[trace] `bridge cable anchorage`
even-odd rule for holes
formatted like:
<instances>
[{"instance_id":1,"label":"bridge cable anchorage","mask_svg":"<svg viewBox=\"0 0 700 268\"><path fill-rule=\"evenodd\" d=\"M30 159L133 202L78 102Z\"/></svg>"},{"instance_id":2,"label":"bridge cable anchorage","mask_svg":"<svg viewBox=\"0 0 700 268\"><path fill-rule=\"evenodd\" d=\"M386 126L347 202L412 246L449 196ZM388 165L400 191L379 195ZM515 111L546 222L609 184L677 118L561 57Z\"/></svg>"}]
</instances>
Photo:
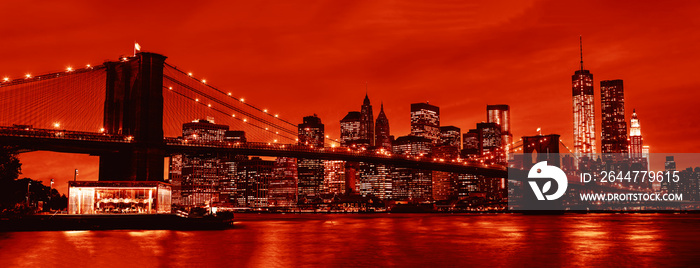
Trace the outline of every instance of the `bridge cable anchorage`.
<instances>
[{"instance_id":1,"label":"bridge cable anchorage","mask_svg":"<svg viewBox=\"0 0 700 268\"><path fill-rule=\"evenodd\" d=\"M231 93L227 93L220 89L208 83L193 76L192 73L187 73L168 63L165 63L165 66L181 74L186 78L196 81L200 84L217 92L225 97L233 99L242 104L248 107L280 121L294 128L294 130L284 130L292 134L296 134L297 125L289 121L282 118L277 114L269 113L267 109L260 108L253 105L248 102L246 102L241 98L234 97ZM255 118L254 119L269 125L283 129L283 127L260 117L255 116ZM187 85L171 76L167 78L173 82L178 83L189 90L198 91L191 86L185 86ZM339 144L338 139L334 140L329 137L324 137L326 145ZM212 100L217 101L219 100L212 96L207 96ZM230 109L235 109L241 112L241 110L231 106ZM247 116L254 117L254 115L247 113ZM200 90L199 93L203 93ZM221 101L220 104L224 104Z\"/></svg>"}]
</instances>

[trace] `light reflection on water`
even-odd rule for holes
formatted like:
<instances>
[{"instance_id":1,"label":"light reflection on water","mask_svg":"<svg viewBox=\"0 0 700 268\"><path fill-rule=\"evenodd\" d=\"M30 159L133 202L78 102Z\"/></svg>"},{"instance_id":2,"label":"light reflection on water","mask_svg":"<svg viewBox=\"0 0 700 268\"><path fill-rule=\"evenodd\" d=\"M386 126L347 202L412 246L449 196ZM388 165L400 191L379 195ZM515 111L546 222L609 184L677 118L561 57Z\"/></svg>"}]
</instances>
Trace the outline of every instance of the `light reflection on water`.
<instances>
[{"instance_id":1,"label":"light reflection on water","mask_svg":"<svg viewBox=\"0 0 700 268\"><path fill-rule=\"evenodd\" d=\"M276 215L237 214L236 228L223 231L95 231L0 233L0 267L31 266L100 266L104 267L127 266L247 266L264 267L295 266L440 266L454 265L467 266L483 266L496 264L505 266L595 266L610 264L629 266L697 265L696 249L700 241L700 215L638 214L567 215L553 216L412 214Z\"/></svg>"}]
</instances>

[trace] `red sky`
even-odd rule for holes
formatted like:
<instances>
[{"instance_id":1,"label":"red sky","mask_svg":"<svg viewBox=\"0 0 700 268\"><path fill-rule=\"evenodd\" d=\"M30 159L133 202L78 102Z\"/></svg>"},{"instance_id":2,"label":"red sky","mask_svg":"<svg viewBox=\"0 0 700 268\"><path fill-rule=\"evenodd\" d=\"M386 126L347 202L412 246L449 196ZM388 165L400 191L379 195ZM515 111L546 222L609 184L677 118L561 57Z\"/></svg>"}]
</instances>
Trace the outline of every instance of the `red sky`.
<instances>
[{"instance_id":1,"label":"red sky","mask_svg":"<svg viewBox=\"0 0 700 268\"><path fill-rule=\"evenodd\" d=\"M693 1L664 2L660 1L486 1L482 4L457 1L434 3L427 1L340 1L230 1L178 4L170 2L150 3L143 1L6 1L0 4L0 56L0 76L19 77L28 72L38 73L91 63L96 64L131 53L134 41L140 42L144 50L167 55L170 63L192 72L220 88L231 89L248 102L270 110L293 122L301 121L301 117L315 113L321 117L329 134L336 138L339 133L339 121L348 111L359 110L367 82L376 117L380 102L384 102L393 135L400 136L409 133L409 103L427 101L441 107L441 125L455 125L466 131L485 119L485 105L505 103L511 106L513 134L517 137L534 134L538 126L546 133L560 133L565 144L572 144L571 76L578 67L578 36L583 35L585 65L594 75L598 112L599 80L624 79L627 116L636 108L640 118L645 143L658 153L683 153L700 152L700 121L696 112L700 97L698 76L700 32L700 3ZM22 155L24 176L47 181L49 177L56 177L61 187L72 174L73 167L81 169L81 179L97 179L96 157L36 152Z\"/></svg>"}]
</instances>

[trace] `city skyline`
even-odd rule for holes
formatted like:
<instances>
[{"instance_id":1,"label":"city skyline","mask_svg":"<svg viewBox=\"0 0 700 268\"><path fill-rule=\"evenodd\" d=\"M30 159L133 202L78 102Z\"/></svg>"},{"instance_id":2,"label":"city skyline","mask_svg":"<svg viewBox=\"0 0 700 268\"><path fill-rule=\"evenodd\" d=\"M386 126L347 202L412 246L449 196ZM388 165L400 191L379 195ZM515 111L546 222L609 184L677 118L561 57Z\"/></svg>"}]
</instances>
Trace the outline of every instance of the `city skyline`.
<instances>
[{"instance_id":1,"label":"city skyline","mask_svg":"<svg viewBox=\"0 0 700 268\"><path fill-rule=\"evenodd\" d=\"M571 147L570 92L568 77L578 66L578 36L583 35L586 40L586 68L596 74L594 84L596 107L599 107L599 80L625 79L626 109L625 118L630 118L632 109L636 109L644 125L644 145L650 145L653 152L698 152L700 147L692 140L699 132L692 110L696 85L687 79L692 76L693 45L699 39L690 26L698 20L692 14L698 6L636 5L591 3L573 12L571 20L553 15L565 8L557 5L512 5L508 11L490 19L488 11L500 6L439 6L430 11L418 12L419 7L403 6L391 7L401 12L393 16L374 11L379 4L356 3L351 10L333 12L350 17L346 20L326 15L330 7L304 13L332 23L326 24L285 16L275 19L268 17L248 21L251 25L234 31L233 37L215 37L210 34L235 30L232 24L213 25L203 16L213 8L204 7L193 11L180 6L169 7L168 19L187 12L187 19L173 28L200 38L167 37L173 30L155 33L157 23L147 19L143 12L133 23L133 31L107 35L96 34L98 27L123 27L106 24L83 24L84 18L62 20L53 14L45 19L58 21L51 36L44 37L53 44L33 44L36 30L43 26L42 22L30 22L18 17L22 12L2 14L21 23L26 31L11 31L5 44L10 53L0 65L0 76L21 77L26 73L99 63L103 58L114 58L114 50L129 55L134 39L143 45L144 50L166 53L176 65L188 66L197 77L205 78L219 87L232 89L251 102L280 112L282 117L295 121L307 115L316 113L326 121L329 136L339 137L339 120L361 100L361 93L367 89L375 104L383 102L395 136L406 135L411 124L406 119L410 103L429 101L442 109L443 121L467 131L474 123L486 121L482 111L486 104L505 103L511 105L513 138L535 134L538 126L546 133L562 134L562 140ZM62 155L63 163L54 157L32 154L23 156L25 160L43 163L33 166L25 162L25 176L40 179L69 177L74 166L64 167L66 172L44 173L42 165L66 166L66 162L86 162L87 156ZM455 10L444 20L456 20L472 10L483 10L484 16L475 18L476 26L457 29L440 28L442 10ZM387 31L390 27L398 35L367 40L365 45L346 46L343 42ZM634 10L657 10L671 14L652 19L636 17ZM284 103L299 90L315 93L308 98L295 100L295 108ZM400 17L426 16L425 24L415 25L400 22ZM540 36L531 24L550 25L552 36ZM229 59L238 58L241 64L223 67L212 58ZM96 170L78 167L82 178L96 177ZM367 12L367 20L352 26L346 23ZM246 35L262 43L264 52L256 50ZM605 15L615 14L615 29L605 29L604 25L613 19ZM575 19L590 15L591 24L579 24ZM108 7L96 5L67 13ZM320 41L327 49L320 49L311 40ZM472 38L454 39L456 32ZM291 38L289 33L299 33L302 39ZM294 23L280 32L280 24ZM204 30L194 25L209 25L212 29ZM601 129L596 108L596 130ZM278 13L283 12L283 7L270 6ZM379 27L379 31L372 31L368 25ZM271 92L279 97L264 98ZM657 98L644 97L650 94L659 94ZM511 79L498 79L507 73ZM182 47L171 45L183 41ZM619 23L622 17L629 23ZM448 45L451 49L436 49ZM302 57L308 63L299 64ZM552 104L542 109L542 103Z\"/></svg>"},{"instance_id":2,"label":"city skyline","mask_svg":"<svg viewBox=\"0 0 700 268\"><path fill-rule=\"evenodd\" d=\"M298 0L294 1L68 1L5 1L0 4L0 26L0 214L0 267L124 266L343 267L499 267L540 266L570 267L641 266L697 266L700 216L700 121L696 108L700 98L700 83L695 72L700 61L700 1L579 1L535 0L453 1Z\"/></svg>"}]
</instances>

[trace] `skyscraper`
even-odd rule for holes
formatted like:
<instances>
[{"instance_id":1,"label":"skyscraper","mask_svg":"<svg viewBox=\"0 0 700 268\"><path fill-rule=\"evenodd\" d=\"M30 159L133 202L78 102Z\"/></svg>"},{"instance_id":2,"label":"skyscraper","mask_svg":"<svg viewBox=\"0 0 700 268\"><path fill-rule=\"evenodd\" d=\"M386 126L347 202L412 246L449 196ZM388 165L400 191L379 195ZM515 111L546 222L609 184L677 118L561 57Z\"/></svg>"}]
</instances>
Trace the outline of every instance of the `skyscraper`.
<instances>
[{"instance_id":1,"label":"skyscraper","mask_svg":"<svg viewBox=\"0 0 700 268\"><path fill-rule=\"evenodd\" d=\"M270 206L281 207L289 207L297 204L297 193L298 195L297 184L298 177L297 170L297 158L278 157L274 166L274 175L270 180L268 191L268 198Z\"/></svg>"},{"instance_id":2,"label":"skyscraper","mask_svg":"<svg viewBox=\"0 0 700 268\"><path fill-rule=\"evenodd\" d=\"M480 155L488 157L492 157L493 161L501 163L505 161L501 145L501 135L500 131L501 127L495 123L477 123L477 129L479 136L479 143Z\"/></svg>"},{"instance_id":3,"label":"skyscraper","mask_svg":"<svg viewBox=\"0 0 700 268\"><path fill-rule=\"evenodd\" d=\"M677 193L678 191L678 183L671 182L668 180L662 180L660 183L659 187L662 192L666 192ZM665 171L666 172L672 172L677 170L676 167L676 163L674 157L675 156L666 156L666 162L664 163ZM659 183L657 180L655 183Z\"/></svg>"},{"instance_id":4,"label":"skyscraper","mask_svg":"<svg viewBox=\"0 0 700 268\"><path fill-rule=\"evenodd\" d=\"M638 117L634 109L632 116L630 120L630 149L629 147L630 158L634 159L638 159L642 158L643 145L643 141L641 132L641 128Z\"/></svg>"},{"instance_id":5,"label":"skyscraper","mask_svg":"<svg viewBox=\"0 0 700 268\"><path fill-rule=\"evenodd\" d=\"M415 103L411 105L411 135L414 136L424 137L430 140L435 144L439 142L440 134L440 116L439 107L425 103Z\"/></svg>"},{"instance_id":6,"label":"skyscraper","mask_svg":"<svg viewBox=\"0 0 700 268\"><path fill-rule=\"evenodd\" d=\"M220 179L219 190L220 194L219 201L224 205L231 205L238 204L238 198L237 194L240 193L238 189L239 170L241 162L249 160L248 155L232 154L225 154L221 156L224 161L225 176ZM237 143L241 143L241 138L246 139L242 131L227 131L225 137L225 141L231 142L232 144Z\"/></svg>"},{"instance_id":7,"label":"skyscraper","mask_svg":"<svg viewBox=\"0 0 700 268\"><path fill-rule=\"evenodd\" d=\"M237 206L248 207L265 207L269 206L268 199L268 189L270 181L273 176L273 168L276 161L267 161L257 157L253 157L249 160L247 159L239 162L237 166L236 184L235 195L235 199Z\"/></svg>"},{"instance_id":8,"label":"skyscraper","mask_svg":"<svg viewBox=\"0 0 700 268\"><path fill-rule=\"evenodd\" d=\"M434 147L432 151L432 157L440 159L453 159L459 157L459 150L461 146L461 129L454 126L440 126L441 134L439 145ZM432 171L432 198L435 200L447 200L452 197L456 196L456 188L459 174L441 171Z\"/></svg>"},{"instance_id":9,"label":"skyscraper","mask_svg":"<svg viewBox=\"0 0 700 268\"><path fill-rule=\"evenodd\" d=\"M316 148L324 146L324 126L321 122L321 119L314 114L313 116L307 116L303 118L303 123L298 125L298 141L300 145L304 145Z\"/></svg>"},{"instance_id":10,"label":"skyscraper","mask_svg":"<svg viewBox=\"0 0 700 268\"><path fill-rule=\"evenodd\" d=\"M324 177L324 165L322 160L316 159L298 159L297 169L298 171L298 192L300 197L313 197L319 195ZM299 144L308 146L314 148L324 147L324 126L316 115L303 117L303 123L298 125L298 134Z\"/></svg>"},{"instance_id":11,"label":"skyscraper","mask_svg":"<svg viewBox=\"0 0 700 268\"><path fill-rule=\"evenodd\" d=\"M596 153L595 130L594 92L593 83L593 76L589 70L585 70L583 66L582 49L582 43L580 43L581 53L580 69L576 71L572 78L572 82L574 133L574 153L580 156L584 155L589 156Z\"/></svg>"},{"instance_id":12,"label":"skyscraper","mask_svg":"<svg viewBox=\"0 0 700 268\"><path fill-rule=\"evenodd\" d=\"M179 154L175 154L170 156L169 171L169 182L171 185L171 203L174 205L180 205L184 204L182 197L182 166L183 162L182 159L183 155Z\"/></svg>"},{"instance_id":13,"label":"skyscraper","mask_svg":"<svg viewBox=\"0 0 700 268\"><path fill-rule=\"evenodd\" d=\"M370 163L360 163L361 177L359 188L360 195L366 196L369 194L373 195L383 200L392 198L392 180L390 168L386 164Z\"/></svg>"},{"instance_id":14,"label":"skyscraper","mask_svg":"<svg viewBox=\"0 0 700 268\"><path fill-rule=\"evenodd\" d=\"M510 148L512 141L512 136L510 124L510 112L509 105L502 104L498 105L487 105L487 123L494 123L498 124L501 128L501 144L503 152L507 154L511 148Z\"/></svg>"},{"instance_id":15,"label":"skyscraper","mask_svg":"<svg viewBox=\"0 0 700 268\"><path fill-rule=\"evenodd\" d=\"M180 185L180 204L188 206L200 206L219 202L220 186L222 182L228 182L232 179L227 176L228 175L223 156L212 153L200 153L196 154L184 154L181 156L171 158L172 171L179 173L173 178L181 180L173 183ZM221 125L205 120L194 120L193 122L183 124L182 134L184 139L191 143L202 142L223 141L226 132L228 131L229 127L225 125Z\"/></svg>"},{"instance_id":16,"label":"skyscraper","mask_svg":"<svg viewBox=\"0 0 700 268\"><path fill-rule=\"evenodd\" d=\"M375 142L377 147L382 148L388 150L392 150L392 143L390 133L389 121L384 112L383 103L381 105L380 112L377 117L375 126L376 128L375 135L376 133L376 138Z\"/></svg>"},{"instance_id":17,"label":"skyscraper","mask_svg":"<svg viewBox=\"0 0 700 268\"><path fill-rule=\"evenodd\" d=\"M461 146L461 129L457 127L453 126L441 126L440 129L440 145L445 146L450 146L455 148L459 150Z\"/></svg>"},{"instance_id":18,"label":"skyscraper","mask_svg":"<svg viewBox=\"0 0 700 268\"><path fill-rule=\"evenodd\" d=\"M601 113L602 117L601 146L601 153L628 154L627 125L625 118L623 80L611 80L601 81L600 89L601 93Z\"/></svg>"},{"instance_id":19,"label":"skyscraper","mask_svg":"<svg viewBox=\"0 0 700 268\"><path fill-rule=\"evenodd\" d=\"M432 148L431 144L431 140L424 137L416 136L412 136L402 136L397 138L394 142L392 146L392 150L394 154L400 155L417 156L421 156L430 154Z\"/></svg>"},{"instance_id":20,"label":"skyscraper","mask_svg":"<svg viewBox=\"0 0 700 268\"><path fill-rule=\"evenodd\" d=\"M432 172L428 171L408 168L394 168L391 175L392 181L392 198L399 200L428 200L432 198ZM429 155L433 146L433 141L424 137L411 135L399 137L393 142L392 149L393 153L398 155L419 156Z\"/></svg>"},{"instance_id":21,"label":"skyscraper","mask_svg":"<svg viewBox=\"0 0 700 268\"><path fill-rule=\"evenodd\" d=\"M350 111L340 122L340 145L343 147L350 147L357 144L363 142L359 142L361 138L360 134L361 122L361 113L356 111Z\"/></svg>"},{"instance_id":22,"label":"skyscraper","mask_svg":"<svg viewBox=\"0 0 700 268\"><path fill-rule=\"evenodd\" d=\"M346 180L345 171L345 161L337 160L325 160L324 163L324 179L322 187L322 192L326 194L335 194L340 195L345 193L346 188L345 184Z\"/></svg>"},{"instance_id":23,"label":"skyscraper","mask_svg":"<svg viewBox=\"0 0 700 268\"><path fill-rule=\"evenodd\" d=\"M371 104L367 94L366 95L363 102L363 105L361 106L360 131L360 139L369 141L368 142L367 146L371 147L375 145L374 124L374 118Z\"/></svg>"},{"instance_id":24,"label":"skyscraper","mask_svg":"<svg viewBox=\"0 0 700 268\"><path fill-rule=\"evenodd\" d=\"M224 140L225 134L229 129L229 127L225 125L220 125L208 120L195 120L192 122L183 124L183 138L190 141L199 142L221 141Z\"/></svg>"},{"instance_id":25,"label":"skyscraper","mask_svg":"<svg viewBox=\"0 0 700 268\"><path fill-rule=\"evenodd\" d=\"M462 151L462 157L467 158L480 155L480 150L479 133L477 129L470 129L468 132L463 134L463 138L462 142L463 146Z\"/></svg>"}]
</instances>

